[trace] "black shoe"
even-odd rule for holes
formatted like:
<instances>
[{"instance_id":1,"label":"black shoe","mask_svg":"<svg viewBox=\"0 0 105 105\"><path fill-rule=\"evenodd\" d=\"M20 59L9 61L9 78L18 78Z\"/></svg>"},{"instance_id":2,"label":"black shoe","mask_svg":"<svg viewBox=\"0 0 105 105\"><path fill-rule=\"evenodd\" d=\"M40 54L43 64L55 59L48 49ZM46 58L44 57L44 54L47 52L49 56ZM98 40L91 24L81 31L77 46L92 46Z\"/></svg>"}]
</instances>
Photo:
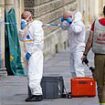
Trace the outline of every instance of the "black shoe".
<instances>
[{"instance_id":1,"label":"black shoe","mask_svg":"<svg viewBox=\"0 0 105 105\"><path fill-rule=\"evenodd\" d=\"M38 101L42 101L43 99L42 95L33 95L29 97L24 101L29 102L33 102Z\"/></svg>"}]
</instances>

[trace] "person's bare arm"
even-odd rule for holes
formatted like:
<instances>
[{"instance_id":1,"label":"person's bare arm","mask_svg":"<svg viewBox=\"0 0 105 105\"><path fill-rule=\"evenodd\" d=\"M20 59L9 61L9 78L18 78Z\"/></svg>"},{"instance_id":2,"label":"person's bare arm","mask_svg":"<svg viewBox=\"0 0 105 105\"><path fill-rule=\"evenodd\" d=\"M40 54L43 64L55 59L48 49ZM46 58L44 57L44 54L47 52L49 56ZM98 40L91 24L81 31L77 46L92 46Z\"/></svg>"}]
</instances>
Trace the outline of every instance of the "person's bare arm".
<instances>
[{"instance_id":1,"label":"person's bare arm","mask_svg":"<svg viewBox=\"0 0 105 105\"><path fill-rule=\"evenodd\" d=\"M87 55L89 51L92 46L93 40L93 32L91 30L86 44L85 50L81 59L83 64L84 62L87 66L88 64L88 62Z\"/></svg>"},{"instance_id":2,"label":"person's bare arm","mask_svg":"<svg viewBox=\"0 0 105 105\"><path fill-rule=\"evenodd\" d=\"M93 31L90 31L89 37L86 44L85 50L83 54L84 54L86 57L89 51L92 46L93 40Z\"/></svg>"}]
</instances>

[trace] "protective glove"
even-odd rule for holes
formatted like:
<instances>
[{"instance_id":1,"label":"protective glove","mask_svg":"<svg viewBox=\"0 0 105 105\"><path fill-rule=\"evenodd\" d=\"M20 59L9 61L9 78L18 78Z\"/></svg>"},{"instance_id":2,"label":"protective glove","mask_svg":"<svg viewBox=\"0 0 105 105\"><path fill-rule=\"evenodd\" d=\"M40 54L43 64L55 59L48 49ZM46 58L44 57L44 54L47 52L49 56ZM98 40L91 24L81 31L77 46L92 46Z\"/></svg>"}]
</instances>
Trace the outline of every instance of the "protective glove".
<instances>
[{"instance_id":1,"label":"protective glove","mask_svg":"<svg viewBox=\"0 0 105 105\"><path fill-rule=\"evenodd\" d=\"M94 72L95 68L93 67L88 68L93 72Z\"/></svg>"},{"instance_id":2,"label":"protective glove","mask_svg":"<svg viewBox=\"0 0 105 105\"><path fill-rule=\"evenodd\" d=\"M31 56L31 55L28 51L25 56L26 60L29 61L29 60Z\"/></svg>"},{"instance_id":3,"label":"protective glove","mask_svg":"<svg viewBox=\"0 0 105 105\"><path fill-rule=\"evenodd\" d=\"M21 29L24 29L27 25L27 21L24 19L22 19L21 22Z\"/></svg>"},{"instance_id":4,"label":"protective glove","mask_svg":"<svg viewBox=\"0 0 105 105\"><path fill-rule=\"evenodd\" d=\"M89 61L88 62L87 56L83 55L82 62L82 63L86 63L84 64L88 65Z\"/></svg>"}]
</instances>

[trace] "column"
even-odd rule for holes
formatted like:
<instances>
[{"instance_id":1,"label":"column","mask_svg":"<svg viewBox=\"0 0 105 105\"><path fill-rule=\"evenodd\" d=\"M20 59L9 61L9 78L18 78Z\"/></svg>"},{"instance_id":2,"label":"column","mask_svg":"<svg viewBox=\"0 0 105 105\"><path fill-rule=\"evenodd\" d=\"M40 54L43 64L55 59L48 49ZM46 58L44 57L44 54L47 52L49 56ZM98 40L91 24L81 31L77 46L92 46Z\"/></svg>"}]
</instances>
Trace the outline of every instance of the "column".
<instances>
[{"instance_id":1,"label":"column","mask_svg":"<svg viewBox=\"0 0 105 105\"><path fill-rule=\"evenodd\" d=\"M100 13L100 11L99 6L100 8L99 4L99 0L93 0L95 1L94 4L95 6L94 11L95 15L94 13L95 17L98 17L99 15L99 13L102 14L102 12Z\"/></svg>"},{"instance_id":2,"label":"column","mask_svg":"<svg viewBox=\"0 0 105 105\"><path fill-rule=\"evenodd\" d=\"M4 23L2 23L0 22L0 75L7 75L5 64L5 41L4 28ZM4 20L4 11L5 5L3 4L5 4L4 0L1 0L0 5L0 21L5 21Z\"/></svg>"}]
</instances>

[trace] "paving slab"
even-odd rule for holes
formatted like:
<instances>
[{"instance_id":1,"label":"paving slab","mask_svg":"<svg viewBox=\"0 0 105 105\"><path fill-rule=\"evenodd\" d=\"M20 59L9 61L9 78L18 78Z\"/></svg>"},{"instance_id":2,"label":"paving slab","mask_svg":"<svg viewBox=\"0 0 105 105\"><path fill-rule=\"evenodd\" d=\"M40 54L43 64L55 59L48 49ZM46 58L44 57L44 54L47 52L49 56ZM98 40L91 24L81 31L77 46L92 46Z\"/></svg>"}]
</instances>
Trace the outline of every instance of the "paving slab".
<instances>
[{"instance_id":1,"label":"paving slab","mask_svg":"<svg viewBox=\"0 0 105 105\"><path fill-rule=\"evenodd\" d=\"M50 99L44 99L43 101L39 102L26 102L24 101L27 96L27 76L20 77L14 76L9 76L5 77L1 77L0 80L0 105L99 105L98 102L98 98L97 96L93 97L83 97L67 99L67 98ZM72 91L69 89L71 88L70 83L71 76L70 72L69 61L69 49L66 49L66 50L59 53L44 62L44 75L59 75L63 76L66 90L68 92ZM93 60L93 56L91 51L89 54L90 65L93 66L94 66ZM91 77L91 73L87 66L86 67L86 75Z\"/></svg>"}]
</instances>

